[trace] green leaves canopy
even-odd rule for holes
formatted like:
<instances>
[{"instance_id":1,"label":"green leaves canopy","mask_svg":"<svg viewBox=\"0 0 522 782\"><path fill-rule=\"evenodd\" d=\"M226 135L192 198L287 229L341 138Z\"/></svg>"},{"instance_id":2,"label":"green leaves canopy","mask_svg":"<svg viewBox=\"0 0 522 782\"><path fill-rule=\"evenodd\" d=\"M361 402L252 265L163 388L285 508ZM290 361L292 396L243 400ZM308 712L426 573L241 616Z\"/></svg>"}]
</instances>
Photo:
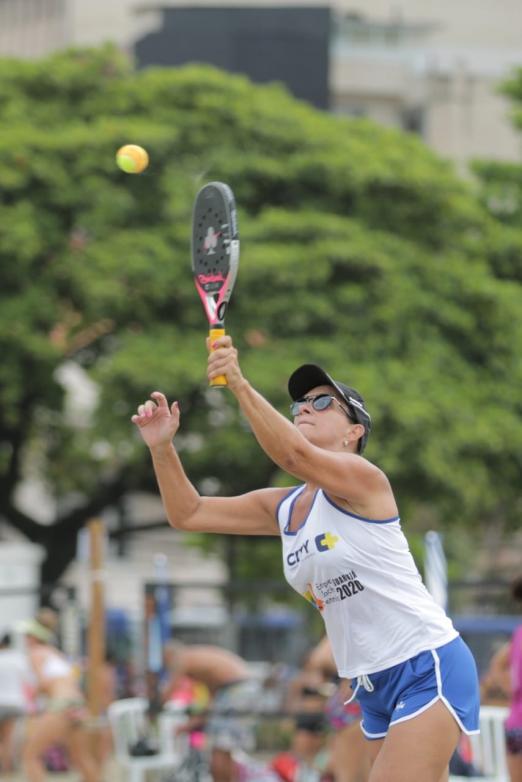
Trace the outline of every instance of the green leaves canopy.
<instances>
[{"instance_id":1,"label":"green leaves canopy","mask_svg":"<svg viewBox=\"0 0 522 782\"><path fill-rule=\"evenodd\" d=\"M286 405L286 377L299 362L315 361L363 392L375 421L367 456L388 471L410 530L434 525L515 524L520 512L522 341L521 275L501 273L504 264L520 269L521 236L513 229L510 239L470 188L415 138L359 120L338 119L294 100L278 85L260 87L208 67L136 71L113 49L67 52L39 62L0 61L0 195L2 207L0 226L0 345L2 353L0 395L2 515L33 539L47 543L74 533L90 514L116 502L126 490L154 487L148 458L128 419L138 403L157 387L181 401L183 428L178 440L189 474L199 488L233 494L271 483L287 482L260 451L226 392L208 392L205 377L205 319L191 279L189 260L190 219L194 195L205 181L222 180L230 183L238 200L242 246L241 270L226 324L240 350L245 375L283 411ZM52 492L65 508L51 532L17 510L14 498L28 454L35 455ZM66 361L81 367L96 383L100 394L91 418L82 417L67 400L58 370ZM115 168L114 153L122 143L139 143L148 149L152 163L144 175L129 177Z\"/></svg>"}]
</instances>

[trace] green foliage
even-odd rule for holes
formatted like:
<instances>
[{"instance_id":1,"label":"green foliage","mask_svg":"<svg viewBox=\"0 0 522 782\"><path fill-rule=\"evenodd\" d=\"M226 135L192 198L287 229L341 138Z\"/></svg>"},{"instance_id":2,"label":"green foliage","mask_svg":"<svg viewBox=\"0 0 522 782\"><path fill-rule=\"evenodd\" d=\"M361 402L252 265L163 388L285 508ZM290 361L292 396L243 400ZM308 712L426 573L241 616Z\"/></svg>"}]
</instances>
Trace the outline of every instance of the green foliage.
<instances>
[{"instance_id":1,"label":"green foliage","mask_svg":"<svg viewBox=\"0 0 522 782\"><path fill-rule=\"evenodd\" d=\"M486 254L494 274L502 279L510 279L520 283L522 279L522 165L518 162L480 160L474 162L473 169L478 179L480 200L493 218L489 223L485 237L486 245L482 245L482 252ZM514 71L510 79L502 86L502 91L513 101L512 118L515 126L522 129L522 67Z\"/></svg>"},{"instance_id":2,"label":"green foliage","mask_svg":"<svg viewBox=\"0 0 522 782\"><path fill-rule=\"evenodd\" d=\"M409 529L419 534L430 525L473 526L516 523L520 508L522 341L520 294L520 234L513 224L507 230L463 181L416 139L363 121L334 118L293 99L279 86L253 86L247 79L199 66L139 71L111 48L63 53L38 62L0 61L0 197L3 215L0 224L0 349L0 426L7 445L0 453L3 514L34 539L48 540L48 531L14 512L24 453L34 452L54 495L78 512L56 519L64 533L83 523L97 501L99 509L116 502L127 489L154 488L148 457L129 420L137 404L158 387L181 402L184 423L178 441L190 476L201 490L213 484L222 494L290 483L261 453L227 392L208 392L205 377L205 319L191 279L189 260L190 221L194 195L206 180L228 181L238 200L242 248L241 270L227 324L240 350L245 375L283 411L287 409L286 377L299 362L314 360L362 391L376 420L367 455L388 471ZM71 361L96 381L100 396L90 419L72 409L57 369ZM114 153L124 143L138 143L148 149L152 163L144 174L130 177L115 168ZM250 548L264 573L274 553L269 541Z\"/></svg>"}]
</instances>

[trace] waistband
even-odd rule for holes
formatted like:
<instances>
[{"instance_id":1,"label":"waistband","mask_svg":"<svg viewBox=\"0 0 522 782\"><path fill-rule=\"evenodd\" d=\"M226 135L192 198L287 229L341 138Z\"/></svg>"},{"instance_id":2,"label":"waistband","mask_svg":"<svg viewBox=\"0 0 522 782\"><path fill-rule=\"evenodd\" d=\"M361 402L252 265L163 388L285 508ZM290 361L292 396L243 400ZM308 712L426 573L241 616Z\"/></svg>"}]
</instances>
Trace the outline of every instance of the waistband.
<instances>
[{"instance_id":1,"label":"waistband","mask_svg":"<svg viewBox=\"0 0 522 782\"><path fill-rule=\"evenodd\" d=\"M385 669L370 673L376 685L379 686L379 678L390 673L394 669L398 668L408 661L428 652L437 652L453 644L457 641L462 641L461 636L458 635L448 642L432 649L426 649L413 655L402 662ZM354 699L361 686L368 692L374 692L375 686L370 679L369 674L362 674L351 680L356 682L356 686L349 700L345 701L344 705L350 704Z\"/></svg>"},{"instance_id":2,"label":"waistband","mask_svg":"<svg viewBox=\"0 0 522 782\"><path fill-rule=\"evenodd\" d=\"M350 698L346 701L344 701L344 705L349 705L356 697L357 693L361 686L368 692L374 692L374 686L371 681L368 675L364 674L357 677L356 686Z\"/></svg>"}]
</instances>

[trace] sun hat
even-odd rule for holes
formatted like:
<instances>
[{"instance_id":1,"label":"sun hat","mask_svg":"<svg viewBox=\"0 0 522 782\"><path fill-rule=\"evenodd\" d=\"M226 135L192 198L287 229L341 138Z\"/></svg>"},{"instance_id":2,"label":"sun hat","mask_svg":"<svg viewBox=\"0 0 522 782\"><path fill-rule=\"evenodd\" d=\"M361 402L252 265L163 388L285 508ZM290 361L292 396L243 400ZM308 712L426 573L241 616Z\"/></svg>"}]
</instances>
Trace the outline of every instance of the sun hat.
<instances>
[{"instance_id":1,"label":"sun hat","mask_svg":"<svg viewBox=\"0 0 522 782\"><path fill-rule=\"evenodd\" d=\"M55 639L54 633L48 628L34 619L20 621L16 626L16 630L21 634L30 636L44 643L52 643Z\"/></svg>"}]
</instances>

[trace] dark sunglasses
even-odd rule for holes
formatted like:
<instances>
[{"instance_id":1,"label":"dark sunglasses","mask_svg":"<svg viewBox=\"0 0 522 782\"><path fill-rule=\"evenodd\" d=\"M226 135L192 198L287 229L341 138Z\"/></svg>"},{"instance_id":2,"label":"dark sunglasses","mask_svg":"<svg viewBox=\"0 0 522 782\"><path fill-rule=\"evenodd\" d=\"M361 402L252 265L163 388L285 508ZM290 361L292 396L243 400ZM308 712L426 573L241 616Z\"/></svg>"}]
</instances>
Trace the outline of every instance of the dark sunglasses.
<instances>
[{"instance_id":1,"label":"dark sunglasses","mask_svg":"<svg viewBox=\"0 0 522 782\"><path fill-rule=\"evenodd\" d=\"M348 411L343 406L336 397L326 394L322 394L315 396L307 396L294 401L290 406L292 416L297 416L300 412L301 406L307 403L311 404L312 408L317 411L322 411L327 409L334 403L336 403L352 422L353 420Z\"/></svg>"}]
</instances>

